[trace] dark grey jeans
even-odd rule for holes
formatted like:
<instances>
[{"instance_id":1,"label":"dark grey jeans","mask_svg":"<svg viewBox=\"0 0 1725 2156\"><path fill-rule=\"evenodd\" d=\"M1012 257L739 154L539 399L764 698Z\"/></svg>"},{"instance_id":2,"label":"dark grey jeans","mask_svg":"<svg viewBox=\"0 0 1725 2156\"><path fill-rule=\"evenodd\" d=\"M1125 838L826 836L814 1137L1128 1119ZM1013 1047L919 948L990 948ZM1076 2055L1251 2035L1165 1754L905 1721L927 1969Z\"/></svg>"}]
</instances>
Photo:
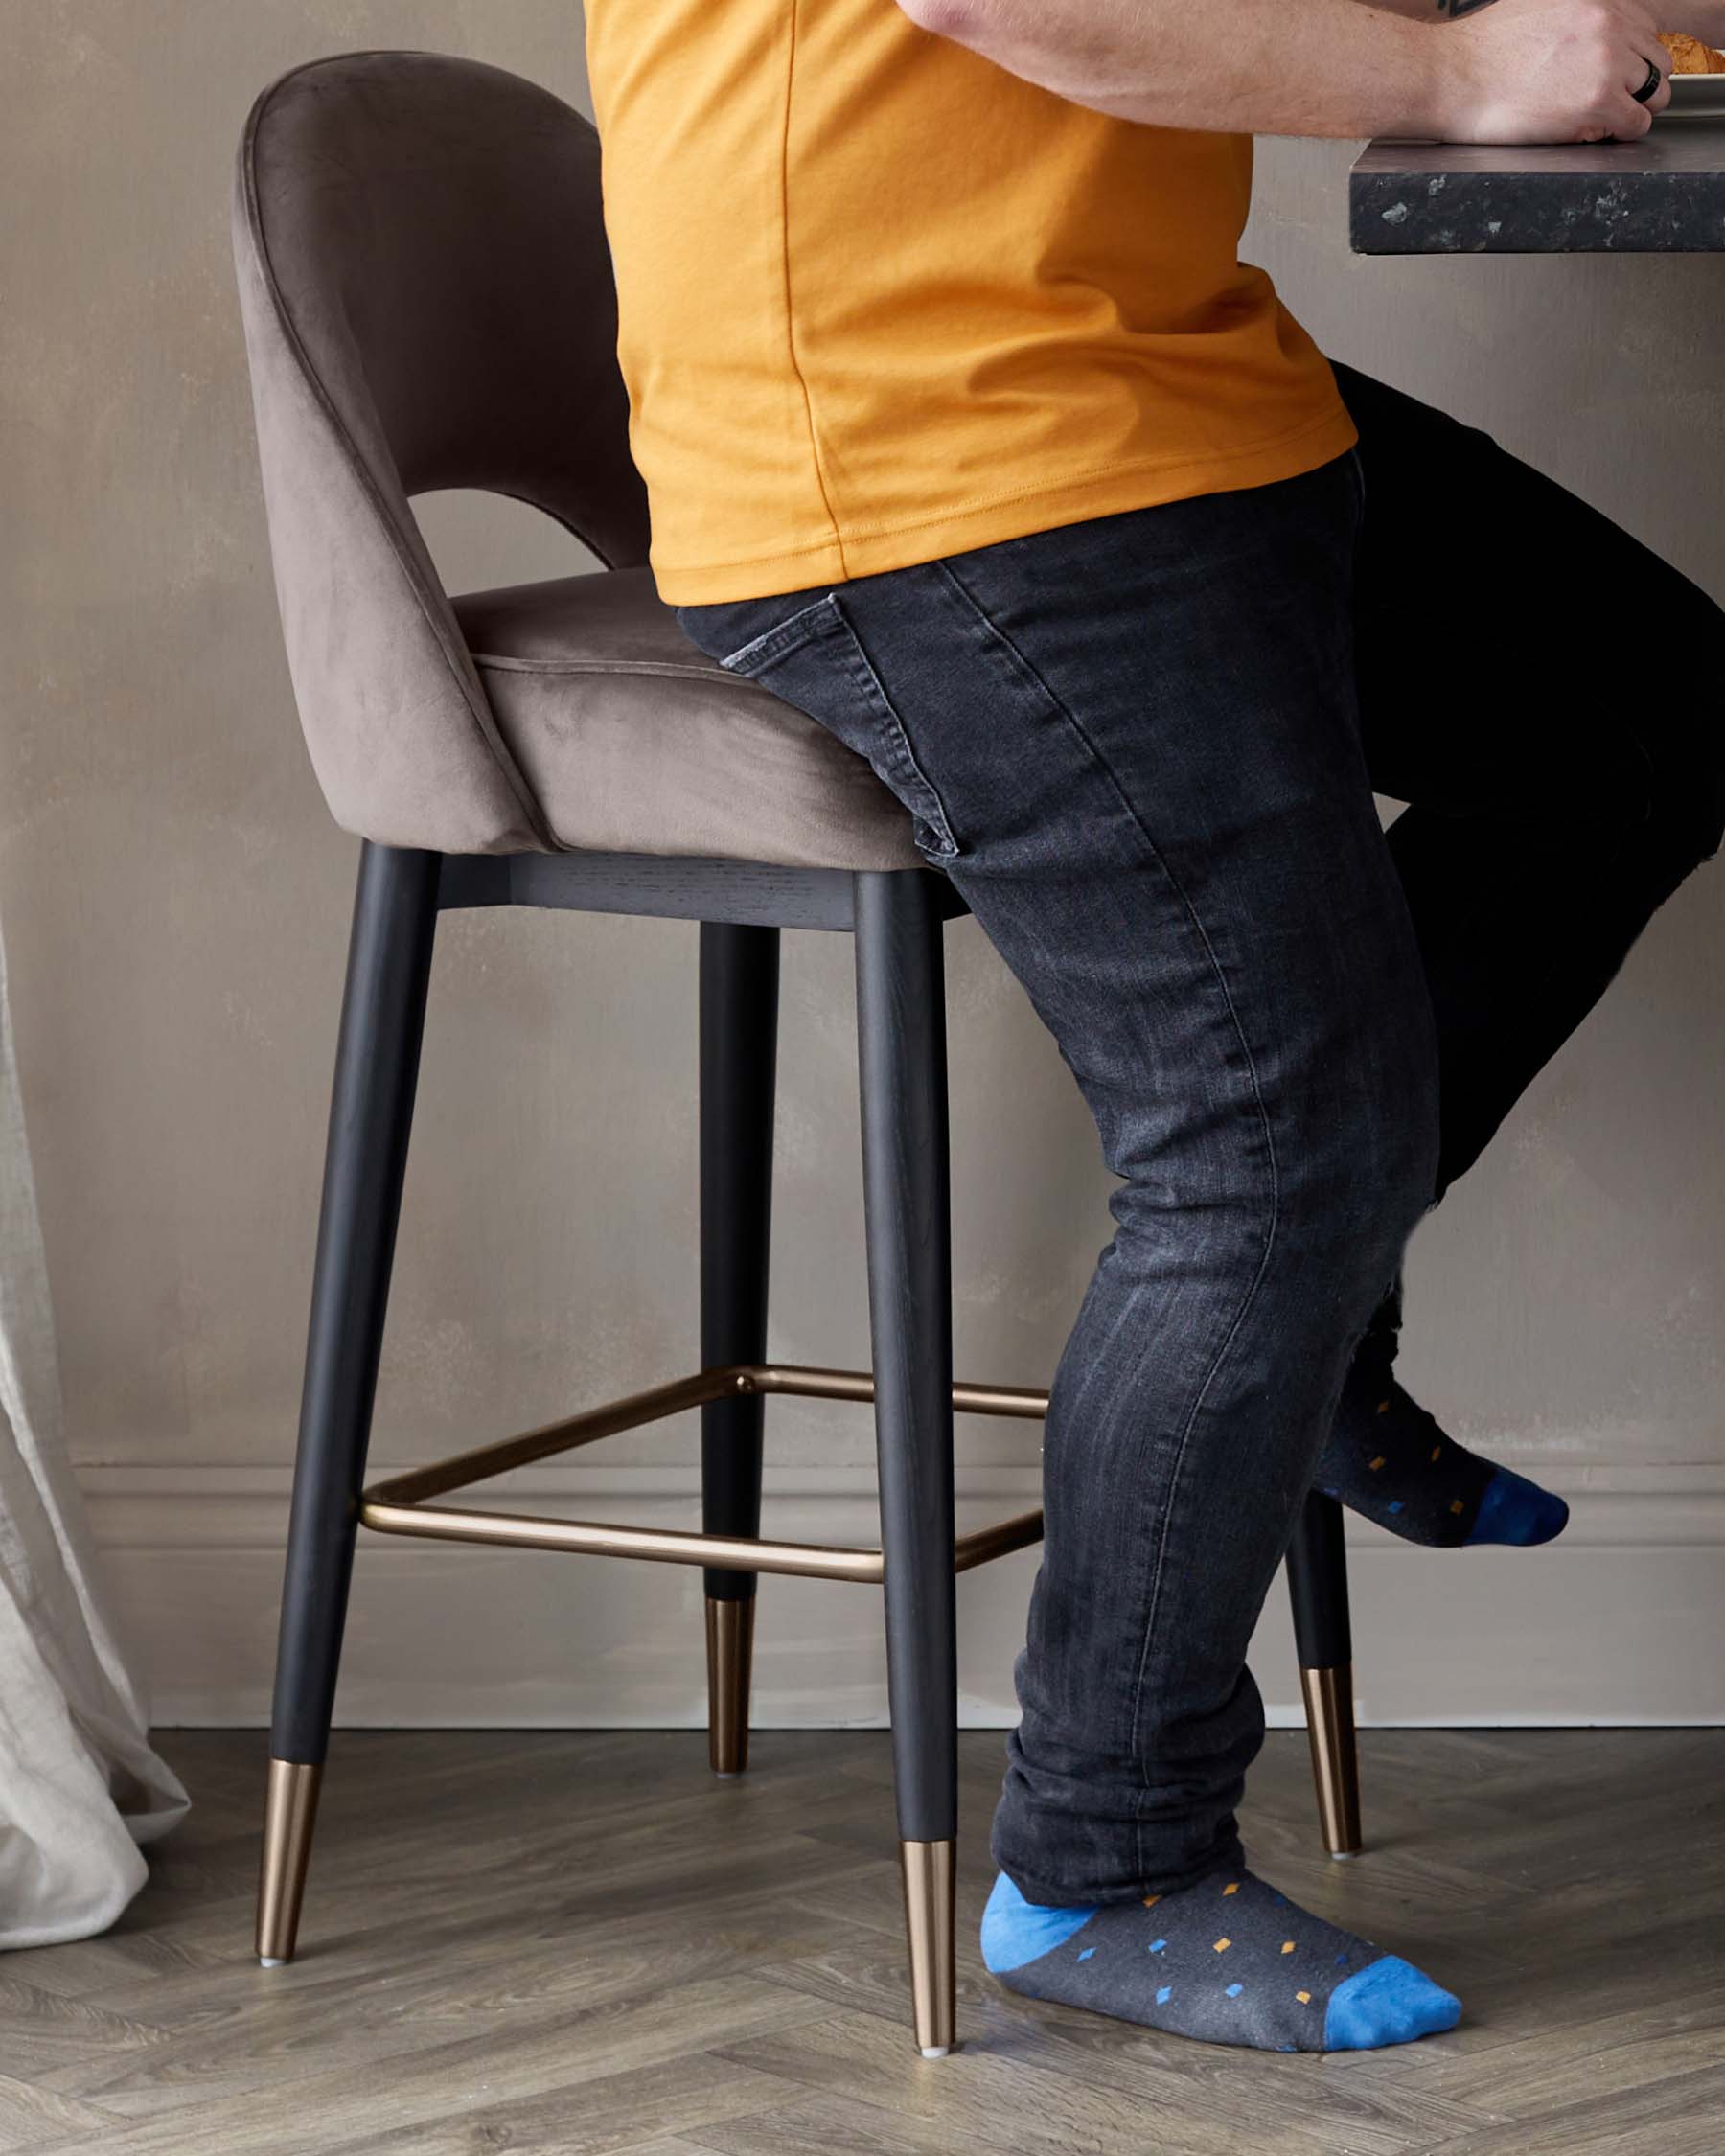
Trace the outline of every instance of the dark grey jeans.
<instances>
[{"instance_id":1,"label":"dark grey jeans","mask_svg":"<svg viewBox=\"0 0 1725 2156\"><path fill-rule=\"evenodd\" d=\"M1359 451L1287 483L1105 517L824 589L678 610L696 643L806 711L867 759L911 813L924 858L949 875L1051 1030L1098 1124L1116 1220L1055 1375L1045 1438L1046 1543L1017 1682L1022 1713L994 1832L997 1860L1032 1902L1075 1904L1172 1890L1238 1856L1233 1812L1264 1725L1245 1649L1326 1437L1348 1361L1416 1222L1603 988L1651 910L1719 840L1724 791L1716 686L1725 635L1714 605L1624 534L1470 430L1346 369L1337 372L1363 436ZM1647 623L1662 622L1685 677L1647 697ZM1385 837L1372 789L1412 803Z\"/></svg>"}]
</instances>

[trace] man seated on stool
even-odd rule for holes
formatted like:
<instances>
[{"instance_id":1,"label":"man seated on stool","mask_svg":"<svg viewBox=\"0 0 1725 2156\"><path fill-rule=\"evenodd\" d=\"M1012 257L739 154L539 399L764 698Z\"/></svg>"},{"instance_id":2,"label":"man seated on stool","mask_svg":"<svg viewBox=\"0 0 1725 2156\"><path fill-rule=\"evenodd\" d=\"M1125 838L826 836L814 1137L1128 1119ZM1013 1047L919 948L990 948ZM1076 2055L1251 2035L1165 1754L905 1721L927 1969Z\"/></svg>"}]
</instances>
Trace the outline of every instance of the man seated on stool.
<instances>
[{"instance_id":1,"label":"man seated on stool","mask_svg":"<svg viewBox=\"0 0 1725 2156\"><path fill-rule=\"evenodd\" d=\"M1238 254L1256 133L1561 143L1641 136L1669 97L1654 12L1631 0L588 0L588 38L636 459L650 487L656 582L697 645L805 711L872 763L1054 1034L1098 1123L1116 1222L1058 1368L1046 1432L1046 1536L993 1848L1001 1871L982 1927L987 1966L1017 1990L1210 2041L1288 2051L1382 2047L1454 2026L1460 2002L1404 1961L1296 1907L1246 1868L1233 1815L1264 1725L1245 1649L1305 1493L1315 1484L1408 1540L1444 1546L1549 1541L1568 1517L1562 1501L1455 1443L1393 1379L1403 1244L1601 994L1652 912L1720 842L1725 786L1716 683L1725 632L1713 602L1631 538L1477 431L1323 356ZM1725 5L1684 3L1695 34L1725 41ZM1410 805L1385 836L1373 790Z\"/></svg>"}]
</instances>

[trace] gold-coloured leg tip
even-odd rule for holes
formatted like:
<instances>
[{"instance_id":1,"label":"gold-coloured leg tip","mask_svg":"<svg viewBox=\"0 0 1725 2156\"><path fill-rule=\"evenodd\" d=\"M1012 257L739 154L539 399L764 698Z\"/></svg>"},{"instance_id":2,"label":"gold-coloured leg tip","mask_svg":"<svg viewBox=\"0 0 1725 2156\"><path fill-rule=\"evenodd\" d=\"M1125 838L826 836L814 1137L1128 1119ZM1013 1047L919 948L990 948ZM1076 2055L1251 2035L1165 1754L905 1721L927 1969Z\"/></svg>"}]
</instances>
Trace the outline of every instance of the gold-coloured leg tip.
<instances>
[{"instance_id":1,"label":"gold-coloured leg tip","mask_svg":"<svg viewBox=\"0 0 1725 2156\"><path fill-rule=\"evenodd\" d=\"M755 1603L753 1595L744 1600L720 1600L709 1597L705 1604L708 1695L709 1757L713 1773L727 1779L743 1774L748 1764L749 1698Z\"/></svg>"},{"instance_id":2,"label":"gold-coloured leg tip","mask_svg":"<svg viewBox=\"0 0 1725 2156\"><path fill-rule=\"evenodd\" d=\"M1308 1668L1300 1670L1322 1834L1327 1852L1336 1859L1355 1856L1363 1849L1358 1760L1350 1664L1326 1668Z\"/></svg>"},{"instance_id":3,"label":"gold-coloured leg tip","mask_svg":"<svg viewBox=\"0 0 1725 2156\"><path fill-rule=\"evenodd\" d=\"M954 2046L955 2038L954 1848L953 1842L905 1842L901 1846L915 2040L923 2057L943 2057Z\"/></svg>"},{"instance_id":4,"label":"gold-coloured leg tip","mask_svg":"<svg viewBox=\"0 0 1725 2156\"><path fill-rule=\"evenodd\" d=\"M270 1759L269 1766L256 1932L256 1954L263 1967L279 1967L292 1961L323 1771L322 1766Z\"/></svg>"}]
</instances>

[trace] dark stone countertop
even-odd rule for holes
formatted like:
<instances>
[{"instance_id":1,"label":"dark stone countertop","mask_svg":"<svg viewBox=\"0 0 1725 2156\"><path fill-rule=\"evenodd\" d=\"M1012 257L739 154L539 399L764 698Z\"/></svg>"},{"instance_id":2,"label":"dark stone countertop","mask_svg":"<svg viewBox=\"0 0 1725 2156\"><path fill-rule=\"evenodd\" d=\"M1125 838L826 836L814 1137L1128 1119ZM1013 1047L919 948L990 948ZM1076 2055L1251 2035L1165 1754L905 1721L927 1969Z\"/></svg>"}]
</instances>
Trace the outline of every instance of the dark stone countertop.
<instances>
[{"instance_id":1,"label":"dark stone countertop","mask_svg":"<svg viewBox=\"0 0 1725 2156\"><path fill-rule=\"evenodd\" d=\"M1460 146L1376 141L1355 162L1350 176L1350 245L1358 253L1376 255L1481 253L1643 252L1725 252L1725 117L1662 119L1641 142L1541 148Z\"/></svg>"}]
</instances>

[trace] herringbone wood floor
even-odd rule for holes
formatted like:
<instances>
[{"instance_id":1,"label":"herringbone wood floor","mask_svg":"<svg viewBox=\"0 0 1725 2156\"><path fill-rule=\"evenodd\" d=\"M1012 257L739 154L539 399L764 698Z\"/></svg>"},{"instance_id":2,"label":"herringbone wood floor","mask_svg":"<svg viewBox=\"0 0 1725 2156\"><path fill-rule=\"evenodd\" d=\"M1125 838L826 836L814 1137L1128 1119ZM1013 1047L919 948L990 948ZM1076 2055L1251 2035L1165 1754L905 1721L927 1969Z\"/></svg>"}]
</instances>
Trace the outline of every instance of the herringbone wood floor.
<instances>
[{"instance_id":1,"label":"herringbone wood floor","mask_svg":"<svg viewBox=\"0 0 1725 2156\"><path fill-rule=\"evenodd\" d=\"M196 1798L194 1819L155 1854L151 1884L111 1936L0 1963L0 2149L101 2149L103 2156L632 2151L634 2156L1308 2156L1446 2150L1449 2156L1721 2156L1725 2129L1725 1732L1375 1732L1365 1739L1370 1854L1340 1866L1317 1853L1302 1736L1274 1735L1254 1778L1248 1835L1258 1867L1309 1905L1410 1955L1465 1996L1461 2029L1406 2051L1322 2059L1225 2052L1016 2000L989 1984L974 1951L1000 1738L968 1735L961 1875L960 2053L927 2064L908 2044L886 1741L878 1735L760 1734L748 1778L714 1784L700 1738L680 1733L376 1734L338 1737L325 1798L300 1961L268 1974L248 1959L264 1741L251 1732L177 1733L163 1744Z\"/></svg>"}]
</instances>

